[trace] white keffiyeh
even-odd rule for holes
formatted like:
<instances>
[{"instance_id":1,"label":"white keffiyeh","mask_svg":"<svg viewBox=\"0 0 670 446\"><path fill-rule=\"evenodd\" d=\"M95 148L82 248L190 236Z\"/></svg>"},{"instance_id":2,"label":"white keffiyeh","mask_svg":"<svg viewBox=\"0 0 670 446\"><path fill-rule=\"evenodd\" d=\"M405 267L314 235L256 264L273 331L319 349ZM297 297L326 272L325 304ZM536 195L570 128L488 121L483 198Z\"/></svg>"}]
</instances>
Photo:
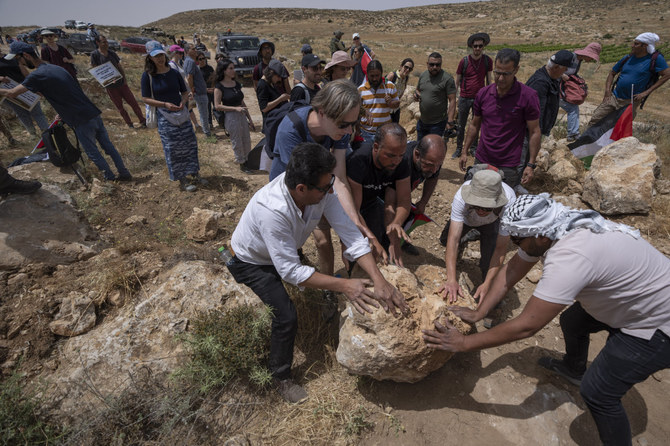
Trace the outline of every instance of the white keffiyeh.
<instances>
[{"instance_id":1,"label":"white keffiyeh","mask_svg":"<svg viewBox=\"0 0 670 446\"><path fill-rule=\"evenodd\" d=\"M647 44L647 52L650 54L654 53L656 44L660 39L658 35L654 33L649 32L645 32L637 36L634 40Z\"/></svg>"},{"instance_id":2,"label":"white keffiyeh","mask_svg":"<svg viewBox=\"0 0 670 446\"><path fill-rule=\"evenodd\" d=\"M582 228L587 228L596 233L600 233L608 231L619 231L639 239L640 234L638 230L627 225L616 223L606 219L596 211L590 210L576 210L555 201L546 192L538 195L520 195L506 210L501 219L501 229L505 229L511 236L526 237L544 236L554 240L558 240L571 231Z\"/></svg>"}]
</instances>

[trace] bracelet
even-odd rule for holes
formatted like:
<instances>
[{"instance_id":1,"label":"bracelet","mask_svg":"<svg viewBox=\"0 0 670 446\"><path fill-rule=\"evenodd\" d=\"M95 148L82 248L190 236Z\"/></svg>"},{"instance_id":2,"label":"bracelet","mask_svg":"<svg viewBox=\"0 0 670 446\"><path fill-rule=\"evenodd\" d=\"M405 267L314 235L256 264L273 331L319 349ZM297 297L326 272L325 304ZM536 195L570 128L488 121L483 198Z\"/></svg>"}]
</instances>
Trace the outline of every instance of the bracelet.
<instances>
[{"instance_id":1,"label":"bracelet","mask_svg":"<svg viewBox=\"0 0 670 446\"><path fill-rule=\"evenodd\" d=\"M526 165L529 167L531 167L533 169L537 168L537 164L528 162Z\"/></svg>"},{"instance_id":2,"label":"bracelet","mask_svg":"<svg viewBox=\"0 0 670 446\"><path fill-rule=\"evenodd\" d=\"M447 122L447 124L452 126L456 124L456 121L451 121Z\"/></svg>"}]
</instances>

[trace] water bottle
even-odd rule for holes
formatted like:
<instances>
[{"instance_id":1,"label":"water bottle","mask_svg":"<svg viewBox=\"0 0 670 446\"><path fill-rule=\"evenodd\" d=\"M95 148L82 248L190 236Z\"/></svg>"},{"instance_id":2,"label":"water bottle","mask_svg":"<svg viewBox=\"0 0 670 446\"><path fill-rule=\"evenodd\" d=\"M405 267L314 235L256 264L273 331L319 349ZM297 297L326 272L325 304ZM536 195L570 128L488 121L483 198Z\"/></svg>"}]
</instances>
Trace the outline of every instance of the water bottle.
<instances>
[{"instance_id":1,"label":"water bottle","mask_svg":"<svg viewBox=\"0 0 670 446\"><path fill-rule=\"evenodd\" d=\"M227 265L233 258L233 256L226 246L224 246L226 245L222 246L218 249L219 257L222 262Z\"/></svg>"}]
</instances>

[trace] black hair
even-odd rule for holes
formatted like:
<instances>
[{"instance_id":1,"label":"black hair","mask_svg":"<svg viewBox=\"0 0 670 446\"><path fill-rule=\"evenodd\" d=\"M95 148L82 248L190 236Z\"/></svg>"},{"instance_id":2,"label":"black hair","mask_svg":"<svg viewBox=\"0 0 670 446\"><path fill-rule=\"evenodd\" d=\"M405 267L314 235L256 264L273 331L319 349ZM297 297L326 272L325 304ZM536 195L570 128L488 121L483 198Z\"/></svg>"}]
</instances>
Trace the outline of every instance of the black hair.
<instances>
[{"instance_id":1,"label":"black hair","mask_svg":"<svg viewBox=\"0 0 670 446\"><path fill-rule=\"evenodd\" d=\"M383 72L382 63L375 59L372 59L367 66L367 70L368 72L371 70L378 70Z\"/></svg>"},{"instance_id":2,"label":"black hair","mask_svg":"<svg viewBox=\"0 0 670 446\"><path fill-rule=\"evenodd\" d=\"M406 131L400 124L396 123L387 123L377 128L374 139L374 142L378 144L381 148L383 142L386 138L388 134L402 139L407 140L407 135Z\"/></svg>"},{"instance_id":3,"label":"black hair","mask_svg":"<svg viewBox=\"0 0 670 446\"><path fill-rule=\"evenodd\" d=\"M515 49L508 48L504 48L499 50L496 56L495 61L499 61L501 64L505 64L510 62L510 61L514 63L515 68L519 66L520 58L521 56L519 51Z\"/></svg>"},{"instance_id":4,"label":"black hair","mask_svg":"<svg viewBox=\"0 0 670 446\"><path fill-rule=\"evenodd\" d=\"M436 52L432 52L429 56L429 58L442 59L442 55L440 53Z\"/></svg>"},{"instance_id":5,"label":"black hair","mask_svg":"<svg viewBox=\"0 0 670 446\"><path fill-rule=\"evenodd\" d=\"M401 67L405 65L407 62L411 62L413 67L415 66L414 60L410 58L406 58L400 63Z\"/></svg>"},{"instance_id":6,"label":"black hair","mask_svg":"<svg viewBox=\"0 0 670 446\"><path fill-rule=\"evenodd\" d=\"M231 60L227 59L223 59L219 61L218 62L216 68L215 74L216 78L215 77L216 82L221 82L224 78L224 74L228 67L234 63Z\"/></svg>"},{"instance_id":7,"label":"black hair","mask_svg":"<svg viewBox=\"0 0 670 446\"><path fill-rule=\"evenodd\" d=\"M286 168L286 172L284 180L286 185L289 189L295 189L299 184L303 184L312 187L318 186L319 179L325 174L332 173L336 164L336 159L329 151L319 144L308 142L304 142L297 145L292 152L289 162Z\"/></svg>"},{"instance_id":8,"label":"black hair","mask_svg":"<svg viewBox=\"0 0 670 446\"><path fill-rule=\"evenodd\" d=\"M152 57L148 54L147 54L145 59L145 63L144 70L153 76L157 74L157 67L151 58ZM165 66L169 66L168 61L168 57L164 53Z\"/></svg>"}]
</instances>

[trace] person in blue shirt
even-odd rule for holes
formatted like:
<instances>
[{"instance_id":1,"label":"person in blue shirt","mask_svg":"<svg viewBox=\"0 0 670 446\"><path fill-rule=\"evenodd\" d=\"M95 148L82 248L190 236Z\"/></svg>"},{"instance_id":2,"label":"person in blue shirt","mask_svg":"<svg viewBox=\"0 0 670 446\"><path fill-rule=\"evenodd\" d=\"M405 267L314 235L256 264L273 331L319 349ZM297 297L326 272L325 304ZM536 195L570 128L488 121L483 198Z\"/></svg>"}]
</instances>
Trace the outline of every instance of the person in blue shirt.
<instances>
[{"instance_id":1,"label":"person in blue shirt","mask_svg":"<svg viewBox=\"0 0 670 446\"><path fill-rule=\"evenodd\" d=\"M625 107L631 103L631 90L633 95L633 114L637 110L644 98L665 83L670 77L670 70L667 63L662 54L657 54L654 71L661 77L652 85L648 86L651 76L650 68L656 43L660 40L657 34L646 32L636 37L631 48L631 53L617 62L610 72L606 81L604 98L602 103L596 108L588 125L590 127L596 124L613 111ZM611 90L616 74L620 73L614 91Z\"/></svg>"},{"instance_id":2,"label":"person in blue shirt","mask_svg":"<svg viewBox=\"0 0 670 446\"><path fill-rule=\"evenodd\" d=\"M10 44L10 53L4 58L10 60L16 58L22 64L34 71L29 74L22 83L11 89L0 89L0 95L15 97L27 91L43 95L64 122L73 128L82 147L89 158L98 168L103 173L106 180L115 180L126 181L132 178L119 153L109 138L108 133L100 116L101 112L90 100L85 94L80 86L64 68L43 62L37 55L33 46L26 43L17 41ZM98 149L96 141L107 155L112 159L118 171L118 176L114 174L109 165Z\"/></svg>"}]
</instances>

